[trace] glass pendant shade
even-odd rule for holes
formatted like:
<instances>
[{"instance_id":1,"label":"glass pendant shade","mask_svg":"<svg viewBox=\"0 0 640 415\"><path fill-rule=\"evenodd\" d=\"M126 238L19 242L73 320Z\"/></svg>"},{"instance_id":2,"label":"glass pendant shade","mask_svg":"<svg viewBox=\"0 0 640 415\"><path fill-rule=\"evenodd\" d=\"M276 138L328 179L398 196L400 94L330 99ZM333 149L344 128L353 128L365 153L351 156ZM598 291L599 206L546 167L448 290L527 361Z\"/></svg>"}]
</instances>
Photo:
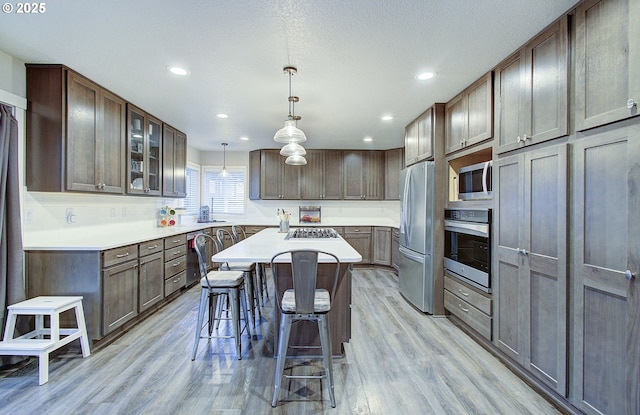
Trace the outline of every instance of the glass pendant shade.
<instances>
[{"instance_id":1,"label":"glass pendant shade","mask_svg":"<svg viewBox=\"0 0 640 415\"><path fill-rule=\"evenodd\" d=\"M273 139L277 142L284 143L298 143L306 141L306 136L303 131L297 128L294 120L287 120L284 127L276 132Z\"/></svg>"},{"instance_id":2,"label":"glass pendant shade","mask_svg":"<svg viewBox=\"0 0 640 415\"><path fill-rule=\"evenodd\" d=\"M286 158L285 162L286 164L293 165L306 165L307 163L306 159L303 156L299 155L293 155Z\"/></svg>"},{"instance_id":3,"label":"glass pendant shade","mask_svg":"<svg viewBox=\"0 0 640 415\"><path fill-rule=\"evenodd\" d=\"M283 156L292 156L297 155L302 156L306 155L306 151L303 146L300 145L296 143L290 143L283 146L284 147L280 150L280 154Z\"/></svg>"}]
</instances>

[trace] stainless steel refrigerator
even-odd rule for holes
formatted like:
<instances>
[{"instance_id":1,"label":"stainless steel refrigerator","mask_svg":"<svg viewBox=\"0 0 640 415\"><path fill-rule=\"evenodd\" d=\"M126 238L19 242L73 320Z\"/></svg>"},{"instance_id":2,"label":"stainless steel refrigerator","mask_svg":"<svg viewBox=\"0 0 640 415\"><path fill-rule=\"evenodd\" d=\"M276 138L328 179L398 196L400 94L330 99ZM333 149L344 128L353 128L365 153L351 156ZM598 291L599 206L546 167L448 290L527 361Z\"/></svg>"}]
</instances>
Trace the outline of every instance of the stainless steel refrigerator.
<instances>
[{"instance_id":1,"label":"stainless steel refrigerator","mask_svg":"<svg viewBox=\"0 0 640 415\"><path fill-rule=\"evenodd\" d=\"M408 167L402 170L400 182L401 191L400 216L400 231L399 288L402 295L419 310L433 315L434 297L433 233L434 219L434 162L422 162Z\"/></svg>"}]
</instances>

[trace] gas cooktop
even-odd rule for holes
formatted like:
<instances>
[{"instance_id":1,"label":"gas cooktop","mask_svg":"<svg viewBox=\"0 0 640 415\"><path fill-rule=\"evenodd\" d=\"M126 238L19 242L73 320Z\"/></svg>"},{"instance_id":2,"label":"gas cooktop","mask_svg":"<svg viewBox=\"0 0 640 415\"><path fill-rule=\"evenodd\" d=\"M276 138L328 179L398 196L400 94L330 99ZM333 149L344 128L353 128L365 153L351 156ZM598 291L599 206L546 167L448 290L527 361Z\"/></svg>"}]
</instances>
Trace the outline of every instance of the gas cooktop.
<instances>
[{"instance_id":1,"label":"gas cooktop","mask_svg":"<svg viewBox=\"0 0 640 415\"><path fill-rule=\"evenodd\" d=\"M334 229L328 228L298 228L290 231L285 238L285 240L289 239L320 238L339 238L338 233Z\"/></svg>"}]
</instances>

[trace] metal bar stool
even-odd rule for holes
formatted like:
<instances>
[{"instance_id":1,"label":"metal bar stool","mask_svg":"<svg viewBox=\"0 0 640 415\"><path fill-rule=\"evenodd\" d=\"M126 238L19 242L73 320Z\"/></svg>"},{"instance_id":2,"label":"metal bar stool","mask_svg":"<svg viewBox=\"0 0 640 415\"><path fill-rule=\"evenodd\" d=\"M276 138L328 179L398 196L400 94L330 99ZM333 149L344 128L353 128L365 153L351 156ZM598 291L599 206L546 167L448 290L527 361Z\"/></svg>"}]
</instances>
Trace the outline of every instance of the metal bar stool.
<instances>
[{"instance_id":1,"label":"metal bar stool","mask_svg":"<svg viewBox=\"0 0 640 415\"><path fill-rule=\"evenodd\" d=\"M259 300L263 307L265 302L264 299L265 293L268 300L269 298L269 294L268 290L267 277L265 272L265 268L263 263L256 263L256 278L257 282L255 287L256 295L259 295ZM246 233L243 227L238 225L232 225L231 228L232 235L234 240L234 244L247 238Z\"/></svg>"},{"instance_id":2,"label":"metal bar stool","mask_svg":"<svg viewBox=\"0 0 640 415\"><path fill-rule=\"evenodd\" d=\"M241 334L245 327L250 337L248 313L244 295L244 273L240 271L224 270L216 270L215 263L212 271L207 272L207 266L212 258L207 258L206 241L212 241L216 253L220 250L218 244L211 236L201 233L194 237L194 247L197 253L201 278L201 293L192 358L192 362L195 358L200 338L234 338L237 357L241 361ZM229 297L232 317L233 335L212 335L215 320L217 299L221 294ZM204 315L208 308L208 336L202 335ZM245 323L244 328L241 328L240 308L242 311Z\"/></svg>"},{"instance_id":3,"label":"metal bar stool","mask_svg":"<svg viewBox=\"0 0 640 415\"><path fill-rule=\"evenodd\" d=\"M220 265L220 270L225 270L242 271L245 277L246 293L248 299L249 307L254 329L256 328L255 317L256 309L260 319L262 316L259 301L259 297L256 296L255 286L256 264L248 262L225 262ZM223 249L224 245L225 239L231 240L232 245L235 241L233 235L227 230L219 227L216 232L216 236L219 244Z\"/></svg>"},{"instance_id":4,"label":"metal bar stool","mask_svg":"<svg viewBox=\"0 0 640 415\"><path fill-rule=\"evenodd\" d=\"M271 267L276 288L276 299L281 315L280 332L277 353L277 358L272 406L276 406L283 377L292 378L327 378L331 407L336 407L334 392L333 371L331 345L328 316L336 289L340 266L340 261L334 254L316 250L292 250L282 252L273 256L271 260ZM292 323L301 320L317 321L323 358L324 374L317 376L305 376L283 375ZM319 253L328 256L331 263L335 263L335 272L331 280L331 291L323 288L318 288L317 279L317 270ZM284 277L291 274L293 289L286 289L281 286L280 277Z\"/></svg>"}]
</instances>

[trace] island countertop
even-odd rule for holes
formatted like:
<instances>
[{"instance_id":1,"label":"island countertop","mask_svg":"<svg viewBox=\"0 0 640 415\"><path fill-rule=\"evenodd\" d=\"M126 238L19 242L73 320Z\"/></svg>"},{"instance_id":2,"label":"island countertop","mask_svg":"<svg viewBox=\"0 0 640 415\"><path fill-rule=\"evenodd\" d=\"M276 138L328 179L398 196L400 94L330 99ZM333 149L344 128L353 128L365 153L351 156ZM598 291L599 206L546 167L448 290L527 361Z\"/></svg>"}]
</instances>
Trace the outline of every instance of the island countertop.
<instances>
[{"instance_id":1,"label":"island countertop","mask_svg":"<svg viewBox=\"0 0 640 415\"><path fill-rule=\"evenodd\" d=\"M269 263L274 255L280 252L296 249L307 249L309 248L332 253L337 256L341 263L356 263L362 261L362 256L347 242L342 237L332 238L317 238L285 239L287 233L280 233L277 228L267 228L244 240L212 256L213 261L218 262L250 262ZM322 255L319 259L320 262L328 261L328 257L323 258Z\"/></svg>"}]
</instances>

